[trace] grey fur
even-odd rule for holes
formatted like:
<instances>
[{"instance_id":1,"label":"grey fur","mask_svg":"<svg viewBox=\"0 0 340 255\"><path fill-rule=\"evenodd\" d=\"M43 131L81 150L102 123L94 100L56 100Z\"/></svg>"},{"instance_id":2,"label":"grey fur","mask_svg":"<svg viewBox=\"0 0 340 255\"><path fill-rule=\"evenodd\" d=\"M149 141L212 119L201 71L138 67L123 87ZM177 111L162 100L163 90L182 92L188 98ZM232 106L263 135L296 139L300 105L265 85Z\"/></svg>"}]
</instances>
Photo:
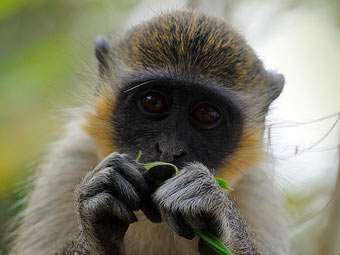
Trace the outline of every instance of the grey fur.
<instances>
[{"instance_id":1,"label":"grey fur","mask_svg":"<svg viewBox=\"0 0 340 255\"><path fill-rule=\"evenodd\" d=\"M100 159L94 144L91 140L80 127L81 122L77 121L68 125L64 138L50 146L51 152L38 172L33 191L29 199L27 207L21 216L22 220L22 225L17 232L17 237L11 250L11 254L30 255L39 255L54 254L73 239L77 235L78 227L77 216L73 192L76 186L87 172L92 169L98 163Z\"/></svg>"},{"instance_id":2,"label":"grey fur","mask_svg":"<svg viewBox=\"0 0 340 255\"><path fill-rule=\"evenodd\" d=\"M154 197L156 203L159 207L163 218L170 226L175 231L181 235L183 229L185 224L192 229L202 230L208 229L237 254L258 254L249 234L244 220L240 217L239 213L227 196L221 189L216 182L213 175L205 166L200 163L192 163L180 171L179 175L172 178L167 181L155 192ZM178 217L183 218L178 221Z\"/></svg>"},{"instance_id":3,"label":"grey fur","mask_svg":"<svg viewBox=\"0 0 340 255\"><path fill-rule=\"evenodd\" d=\"M23 215L23 224L18 232L18 236L10 254L31 255L44 255L61 253L72 254L78 250L78 254L90 254L97 255L102 254L100 249L93 251L93 247L81 231L78 237L79 225L73 191L85 174L101 160L95 148L94 142L79 128L79 122L70 124L64 139L53 145L51 154L41 169L27 207ZM190 194L191 190L184 185L201 173L202 179L209 184L222 203L227 205L227 209L222 209L218 203L214 205L226 218L217 217L223 224L219 230L220 236L229 247L233 247L234 243L242 236L249 241L249 236L255 238L242 248L252 249L254 242L261 254L289 254L289 245L285 218L282 213L281 200L276 191L272 179L267 173L262 171L263 167L255 167L237 183L233 187L235 191L230 192L238 211L232 203L218 191L212 176L204 166L196 167L192 164L180 174L169 181L156 192L155 199L170 208L175 208L180 205L171 204L169 199L161 198L161 192L170 193L174 191L170 184L182 185L184 190L178 192L185 194ZM178 236L164 223L154 224L147 220L144 215L138 212L139 221L130 226L125 237L125 241L127 248L127 254L197 254L197 238L191 241ZM199 208L206 208L197 201L205 201L202 197L195 202ZM247 222L249 230L236 226L244 226L244 222ZM199 171L190 176L190 171ZM184 180L184 176L188 176L189 180ZM209 203L214 203L210 196ZM245 221L240 218L238 210ZM172 188L167 192L165 187ZM185 211L191 212L188 207ZM227 219L233 219L229 223ZM195 188L203 187L199 185Z\"/></svg>"}]
</instances>

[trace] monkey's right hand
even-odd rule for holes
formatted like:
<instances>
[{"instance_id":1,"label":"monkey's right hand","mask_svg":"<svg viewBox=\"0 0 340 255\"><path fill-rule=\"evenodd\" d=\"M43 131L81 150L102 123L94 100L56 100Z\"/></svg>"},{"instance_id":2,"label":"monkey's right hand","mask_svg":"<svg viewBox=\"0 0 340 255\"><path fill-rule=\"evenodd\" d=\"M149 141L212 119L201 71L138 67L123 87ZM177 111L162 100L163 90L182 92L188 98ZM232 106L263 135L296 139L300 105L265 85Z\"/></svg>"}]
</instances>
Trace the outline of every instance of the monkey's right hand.
<instances>
[{"instance_id":1,"label":"monkey's right hand","mask_svg":"<svg viewBox=\"0 0 340 255\"><path fill-rule=\"evenodd\" d=\"M142 174L146 170L134 160L129 158L126 154L121 154L114 152L108 156L92 171L87 174L81 184L76 189L76 195L80 225L80 231L90 244L95 246L99 245L98 249L104 249L105 253L114 254L125 254L125 248L123 242L124 236L128 228L129 224L136 222L137 218L132 211L141 209L143 198L151 196L151 192Z\"/></svg>"}]
</instances>

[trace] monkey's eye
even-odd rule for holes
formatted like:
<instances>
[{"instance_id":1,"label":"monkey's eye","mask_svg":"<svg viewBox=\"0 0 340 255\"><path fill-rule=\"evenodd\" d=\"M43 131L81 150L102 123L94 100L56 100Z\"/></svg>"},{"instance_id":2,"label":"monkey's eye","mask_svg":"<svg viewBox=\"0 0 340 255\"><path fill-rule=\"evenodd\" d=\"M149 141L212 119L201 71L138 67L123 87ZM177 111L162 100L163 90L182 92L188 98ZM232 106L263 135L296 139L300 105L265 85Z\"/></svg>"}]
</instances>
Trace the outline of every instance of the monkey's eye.
<instances>
[{"instance_id":1,"label":"monkey's eye","mask_svg":"<svg viewBox=\"0 0 340 255\"><path fill-rule=\"evenodd\" d=\"M154 92L150 92L141 98L141 106L147 111L151 113L161 113L166 111L167 109L167 104L165 99L161 94Z\"/></svg>"},{"instance_id":2,"label":"monkey's eye","mask_svg":"<svg viewBox=\"0 0 340 255\"><path fill-rule=\"evenodd\" d=\"M202 104L195 108L195 109L192 114L193 114L194 119L200 123L201 124L211 127L212 124L213 126L217 123L220 118L220 114L218 110L213 106L208 104Z\"/></svg>"}]
</instances>

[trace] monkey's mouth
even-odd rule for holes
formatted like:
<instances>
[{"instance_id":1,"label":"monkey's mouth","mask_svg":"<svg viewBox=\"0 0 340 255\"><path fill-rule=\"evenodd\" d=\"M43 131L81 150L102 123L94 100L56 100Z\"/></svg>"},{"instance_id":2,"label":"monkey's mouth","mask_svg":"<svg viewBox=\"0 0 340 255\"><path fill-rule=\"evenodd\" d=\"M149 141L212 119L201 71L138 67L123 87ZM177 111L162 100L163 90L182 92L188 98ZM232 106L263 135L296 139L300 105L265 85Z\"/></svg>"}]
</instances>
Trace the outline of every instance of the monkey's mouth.
<instances>
[{"instance_id":1,"label":"monkey's mouth","mask_svg":"<svg viewBox=\"0 0 340 255\"><path fill-rule=\"evenodd\" d=\"M158 166L155 166L148 170L147 174L144 175L144 177L149 185L156 187L158 187L166 180L176 175L176 171L175 168L169 165L162 165Z\"/></svg>"}]
</instances>

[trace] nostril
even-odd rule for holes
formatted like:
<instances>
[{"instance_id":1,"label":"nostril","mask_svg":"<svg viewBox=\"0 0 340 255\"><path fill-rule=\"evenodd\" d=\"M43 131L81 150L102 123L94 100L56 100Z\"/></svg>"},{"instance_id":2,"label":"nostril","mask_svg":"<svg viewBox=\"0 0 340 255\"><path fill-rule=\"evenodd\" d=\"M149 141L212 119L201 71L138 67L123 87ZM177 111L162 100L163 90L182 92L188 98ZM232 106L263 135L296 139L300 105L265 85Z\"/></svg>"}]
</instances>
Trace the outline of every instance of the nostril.
<instances>
[{"instance_id":1,"label":"nostril","mask_svg":"<svg viewBox=\"0 0 340 255\"><path fill-rule=\"evenodd\" d=\"M160 161L169 162L171 163L172 162L176 159L184 157L187 153L184 149L173 148L169 147L163 147L162 144L157 142L155 145L155 148L159 154L160 160Z\"/></svg>"}]
</instances>

